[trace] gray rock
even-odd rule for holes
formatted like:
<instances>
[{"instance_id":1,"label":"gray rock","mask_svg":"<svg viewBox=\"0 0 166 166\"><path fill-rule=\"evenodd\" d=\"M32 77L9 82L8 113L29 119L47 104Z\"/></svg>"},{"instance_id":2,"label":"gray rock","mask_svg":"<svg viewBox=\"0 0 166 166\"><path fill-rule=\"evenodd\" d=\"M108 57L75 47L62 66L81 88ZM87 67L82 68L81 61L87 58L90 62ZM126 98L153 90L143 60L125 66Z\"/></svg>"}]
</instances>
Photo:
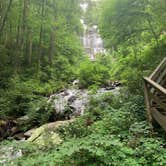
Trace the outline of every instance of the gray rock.
<instances>
[{"instance_id":1,"label":"gray rock","mask_svg":"<svg viewBox=\"0 0 166 166\"><path fill-rule=\"evenodd\" d=\"M24 133L24 136L27 138L31 137L31 136L34 132L36 129L31 129Z\"/></svg>"},{"instance_id":2,"label":"gray rock","mask_svg":"<svg viewBox=\"0 0 166 166\"><path fill-rule=\"evenodd\" d=\"M64 117L64 119L69 117L74 117L80 115L82 115L84 112L86 107L89 102L91 96L88 90L86 88L85 90L73 88L74 89L68 89L62 92L54 94L55 95L50 96L49 100L47 101L50 103L52 103L53 108L54 108L57 115L61 117ZM98 96L108 92L112 92L112 93L117 95L119 91L120 88L118 87L111 88L113 87L109 88L102 88L98 90L96 94L93 94L93 96ZM70 110L70 111L68 110L69 108Z\"/></svg>"},{"instance_id":3,"label":"gray rock","mask_svg":"<svg viewBox=\"0 0 166 166\"><path fill-rule=\"evenodd\" d=\"M4 146L0 148L0 164L6 165L4 164L6 163L21 157L23 156L22 150L20 149L19 149L12 147L10 147Z\"/></svg>"}]
</instances>

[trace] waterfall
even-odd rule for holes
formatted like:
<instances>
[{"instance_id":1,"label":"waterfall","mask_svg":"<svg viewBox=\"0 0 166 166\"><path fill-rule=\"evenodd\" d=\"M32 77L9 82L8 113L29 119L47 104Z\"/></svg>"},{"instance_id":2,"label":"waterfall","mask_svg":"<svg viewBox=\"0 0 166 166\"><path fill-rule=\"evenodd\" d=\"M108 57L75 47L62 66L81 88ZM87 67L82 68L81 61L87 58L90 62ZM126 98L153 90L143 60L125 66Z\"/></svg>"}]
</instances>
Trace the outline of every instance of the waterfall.
<instances>
[{"instance_id":1,"label":"waterfall","mask_svg":"<svg viewBox=\"0 0 166 166\"><path fill-rule=\"evenodd\" d=\"M87 55L89 55L90 60L95 60L95 55L100 53L105 54L106 52L103 45L103 41L99 33L98 27L99 26L95 25L90 26L86 24L86 18L84 16L82 16L80 20L81 23L83 27L83 36L81 38L84 49L85 47L85 53L86 51ZM87 14L86 13L88 8L88 3L86 2L84 2L80 4L80 6L83 12L83 15Z\"/></svg>"}]
</instances>

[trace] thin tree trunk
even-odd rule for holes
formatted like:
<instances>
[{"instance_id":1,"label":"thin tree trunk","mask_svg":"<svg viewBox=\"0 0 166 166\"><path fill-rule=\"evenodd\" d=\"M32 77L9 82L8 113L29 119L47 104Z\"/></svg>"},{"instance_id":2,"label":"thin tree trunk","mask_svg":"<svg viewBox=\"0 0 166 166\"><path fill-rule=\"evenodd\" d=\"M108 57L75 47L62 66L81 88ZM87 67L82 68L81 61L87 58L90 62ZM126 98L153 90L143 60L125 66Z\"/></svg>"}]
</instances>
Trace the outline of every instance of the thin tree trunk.
<instances>
[{"instance_id":1,"label":"thin tree trunk","mask_svg":"<svg viewBox=\"0 0 166 166\"><path fill-rule=\"evenodd\" d=\"M16 49L14 61L15 63L15 72L17 72L19 68L20 64L20 52L21 38L21 33L22 35L21 30L22 30L21 25L21 20L22 12L20 12L18 23L17 28L16 44L16 48L14 49ZM22 6L22 1L20 1L20 6Z\"/></svg>"},{"instance_id":2,"label":"thin tree trunk","mask_svg":"<svg viewBox=\"0 0 166 166\"><path fill-rule=\"evenodd\" d=\"M9 0L9 3L7 9L3 18L2 17L2 22L0 26L0 38L1 36L5 25L8 15L8 14L10 10L13 0Z\"/></svg>"},{"instance_id":3,"label":"thin tree trunk","mask_svg":"<svg viewBox=\"0 0 166 166\"><path fill-rule=\"evenodd\" d=\"M27 21L28 7L28 0L24 0L23 4L23 8L22 21L22 28L21 33L22 31L21 36L21 44L20 46L21 56L25 61L26 63L27 59Z\"/></svg>"},{"instance_id":4,"label":"thin tree trunk","mask_svg":"<svg viewBox=\"0 0 166 166\"><path fill-rule=\"evenodd\" d=\"M30 66L32 62L32 47L33 45L32 40L32 36L30 31L29 34L29 53L28 62Z\"/></svg>"},{"instance_id":5,"label":"thin tree trunk","mask_svg":"<svg viewBox=\"0 0 166 166\"><path fill-rule=\"evenodd\" d=\"M10 59L10 63L13 67L14 66L13 59L13 52L12 54L11 50L14 50L13 43L13 39L14 38L10 37L10 40L8 44L8 48L10 48L9 55ZM13 30L12 26L12 22L10 21L9 35L11 36L12 32L13 34L12 28Z\"/></svg>"},{"instance_id":6,"label":"thin tree trunk","mask_svg":"<svg viewBox=\"0 0 166 166\"><path fill-rule=\"evenodd\" d=\"M154 29L153 28L151 21L152 20L148 17L147 19L149 26L151 32L154 37L155 40L158 47L159 47L159 44L158 37Z\"/></svg>"},{"instance_id":7,"label":"thin tree trunk","mask_svg":"<svg viewBox=\"0 0 166 166\"><path fill-rule=\"evenodd\" d=\"M38 73L39 72L41 60L42 48L42 44L43 40L42 42L43 38L43 22L44 16L45 4L45 0L42 1L41 12L41 24L40 29L39 42L38 53L37 68Z\"/></svg>"},{"instance_id":8,"label":"thin tree trunk","mask_svg":"<svg viewBox=\"0 0 166 166\"><path fill-rule=\"evenodd\" d=\"M49 57L49 62L51 68L52 65L52 59L54 52L54 31L52 30L50 34L50 44Z\"/></svg>"}]
</instances>

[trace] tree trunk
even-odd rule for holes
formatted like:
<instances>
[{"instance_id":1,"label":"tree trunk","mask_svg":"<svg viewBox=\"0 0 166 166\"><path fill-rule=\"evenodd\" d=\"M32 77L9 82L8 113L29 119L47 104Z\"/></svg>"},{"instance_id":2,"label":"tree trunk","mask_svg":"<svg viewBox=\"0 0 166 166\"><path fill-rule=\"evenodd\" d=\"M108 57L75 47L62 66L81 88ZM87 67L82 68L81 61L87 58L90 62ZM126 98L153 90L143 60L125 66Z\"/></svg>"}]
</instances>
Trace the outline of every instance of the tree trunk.
<instances>
[{"instance_id":1,"label":"tree trunk","mask_svg":"<svg viewBox=\"0 0 166 166\"><path fill-rule=\"evenodd\" d=\"M15 72L17 72L19 68L20 64L20 52L21 38L21 33L22 35L21 30L22 30L21 25L21 19L22 13L20 10L19 21L18 19L17 30L16 42L16 46L15 50L16 50L14 59L15 67ZM20 1L20 8L22 5L22 1Z\"/></svg>"},{"instance_id":2,"label":"tree trunk","mask_svg":"<svg viewBox=\"0 0 166 166\"><path fill-rule=\"evenodd\" d=\"M40 69L41 58L42 50L42 46L43 40L42 42L43 38L43 24L44 16L45 4L45 0L42 1L41 12L41 23L40 30L39 41L38 54L37 65L37 69L38 73Z\"/></svg>"},{"instance_id":3,"label":"tree trunk","mask_svg":"<svg viewBox=\"0 0 166 166\"><path fill-rule=\"evenodd\" d=\"M147 19L149 26L150 30L152 34L153 35L156 42L158 48L159 48L159 44L158 37L155 31L151 22L151 18L150 20L149 15Z\"/></svg>"},{"instance_id":4,"label":"tree trunk","mask_svg":"<svg viewBox=\"0 0 166 166\"><path fill-rule=\"evenodd\" d=\"M55 42L54 38L55 36L54 35L54 31L52 30L50 34L50 44L49 57L49 63L51 68L52 64L52 59L54 52L54 40Z\"/></svg>"},{"instance_id":5,"label":"tree trunk","mask_svg":"<svg viewBox=\"0 0 166 166\"><path fill-rule=\"evenodd\" d=\"M27 23L28 7L28 0L24 0L23 5L23 10L22 19L22 23L21 38L21 44L20 46L21 56L24 60L26 64L27 61L27 35L28 37L27 32Z\"/></svg>"},{"instance_id":6,"label":"tree trunk","mask_svg":"<svg viewBox=\"0 0 166 166\"><path fill-rule=\"evenodd\" d=\"M33 45L32 40L32 36L30 31L29 34L29 53L28 60L28 64L31 65L32 61L32 47Z\"/></svg>"},{"instance_id":7,"label":"tree trunk","mask_svg":"<svg viewBox=\"0 0 166 166\"><path fill-rule=\"evenodd\" d=\"M3 18L2 17L2 22L0 26L0 36L1 38L2 34L7 18L8 14L10 10L13 0L9 0L9 3L7 9Z\"/></svg>"}]
</instances>

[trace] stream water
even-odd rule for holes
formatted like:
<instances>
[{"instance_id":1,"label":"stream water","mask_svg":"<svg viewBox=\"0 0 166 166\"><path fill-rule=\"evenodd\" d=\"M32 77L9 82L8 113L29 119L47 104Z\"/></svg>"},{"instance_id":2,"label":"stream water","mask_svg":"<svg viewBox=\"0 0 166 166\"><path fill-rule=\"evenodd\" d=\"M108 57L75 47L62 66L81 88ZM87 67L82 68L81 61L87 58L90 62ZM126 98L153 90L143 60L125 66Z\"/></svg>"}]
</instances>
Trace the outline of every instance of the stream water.
<instances>
[{"instance_id":1,"label":"stream water","mask_svg":"<svg viewBox=\"0 0 166 166\"><path fill-rule=\"evenodd\" d=\"M85 52L89 55L90 60L92 60L92 61L96 59L95 55L96 56L99 53L104 53L105 55L106 51L103 46L103 41L99 33L98 26L96 25L88 26L90 25L86 24L86 19L84 15L86 14L88 7L88 3L86 2L84 2L80 4L80 6L83 12L83 14L80 20L81 23L83 27L83 36L81 38L82 43L84 48L85 48Z\"/></svg>"}]
</instances>

